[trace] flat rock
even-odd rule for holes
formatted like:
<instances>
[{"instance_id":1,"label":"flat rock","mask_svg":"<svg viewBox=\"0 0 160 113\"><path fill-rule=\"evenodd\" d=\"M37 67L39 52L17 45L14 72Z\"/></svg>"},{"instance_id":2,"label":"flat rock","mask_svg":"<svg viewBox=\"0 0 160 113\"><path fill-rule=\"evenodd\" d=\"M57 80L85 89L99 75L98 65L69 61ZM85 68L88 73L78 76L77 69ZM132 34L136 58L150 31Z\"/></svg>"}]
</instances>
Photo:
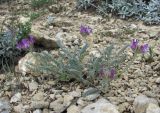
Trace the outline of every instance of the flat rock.
<instances>
[{"instance_id":1,"label":"flat rock","mask_svg":"<svg viewBox=\"0 0 160 113\"><path fill-rule=\"evenodd\" d=\"M110 102L105 99L99 99L97 102L90 104L83 109L82 108L81 113L119 113L116 108L113 104L109 103Z\"/></svg>"},{"instance_id":2,"label":"flat rock","mask_svg":"<svg viewBox=\"0 0 160 113\"><path fill-rule=\"evenodd\" d=\"M31 108L35 109L48 108L49 106L49 102L41 101L32 101L31 104Z\"/></svg>"}]
</instances>

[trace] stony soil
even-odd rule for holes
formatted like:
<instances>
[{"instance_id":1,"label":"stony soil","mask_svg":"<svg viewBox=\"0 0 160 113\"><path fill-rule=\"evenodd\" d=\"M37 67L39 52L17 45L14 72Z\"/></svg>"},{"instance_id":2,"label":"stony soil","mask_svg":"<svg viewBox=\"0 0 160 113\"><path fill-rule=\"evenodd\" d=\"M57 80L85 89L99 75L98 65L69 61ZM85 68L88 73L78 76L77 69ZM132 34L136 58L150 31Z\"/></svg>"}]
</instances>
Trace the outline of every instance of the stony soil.
<instances>
[{"instance_id":1,"label":"stony soil","mask_svg":"<svg viewBox=\"0 0 160 113\"><path fill-rule=\"evenodd\" d=\"M121 47L126 44L130 43L131 39L137 38L143 43L147 43L154 48L154 54L153 61L149 62L145 62L141 60L141 56L140 55L130 67L128 72L123 74L120 78L112 81L110 86L108 90L105 94L96 94L92 97L85 99L81 95L86 88L81 84L76 82L69 83L65 82L57 83L52 77L48 77L27 75L19 75L15 76L10 73L0 75L0 83L3 84L0 90L0 101L6 102L8 108L12 107L11 108L11 113L17 112L18 113L30 113L34 111L34 113L71 113L80 112L81 109L87 105L94 102L98 99L103 97L109 101L113 104L117 106L119 113L134 113L134 106L133 104L136 97L141 94L145 95L150 98L153 98L158 101L159 106L160 104L160 64L159 66L160 58L160 53L159 49L160 39L159 41L160 33L160 26L145 26L142 22L128 21L121 20L116 18L112 18L108 20L92 12L79 12L76 10L74 10L75 5L73 1L67 1L63 6L65 10L60 10L57 14L50 12L33 21L33 29L42 33L46 36L54 38L56 37L57 33L65 33L68 35L63 39L67 47L72 48L79 46L81 41L79 41L84 39L79 35L79 25L84 24L89 25L93 30L93 35L94 43L93 48L90 49L90 52L96 51L96 48L102 48L110 44L110 43L114 43L117 47ZM0 12L0 20L4 19L5 14L7 14L5 8L1 8L2 5L0 5L0 9L6 12ZM49 15L54 17L53 23L47 23L47 18ZM129 49L127 52L128 56L132 56L132 52ZM54 52L58 51L53 49L49 51ZM64 4L62 1L61 4Z\"/></svg>"}]
</instances>

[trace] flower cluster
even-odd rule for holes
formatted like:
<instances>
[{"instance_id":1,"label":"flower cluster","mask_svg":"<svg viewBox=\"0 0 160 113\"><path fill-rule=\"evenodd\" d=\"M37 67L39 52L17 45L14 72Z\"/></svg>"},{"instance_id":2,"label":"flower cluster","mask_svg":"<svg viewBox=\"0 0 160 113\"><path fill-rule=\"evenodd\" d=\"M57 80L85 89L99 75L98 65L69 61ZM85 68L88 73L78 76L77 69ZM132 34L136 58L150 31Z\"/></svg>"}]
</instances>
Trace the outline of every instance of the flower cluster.
<instances>
[{"instance_id":1,"label":"flower cluster","mask_svg":"<svg viewBox=\"0 0 160 113\"><path fill-rule=\"evenodd\" d=\"M88 26L81 25L80 28L80 33L83 35L90 35L92 32L92 28L91 28Z\"/></svg>"},{"instance_id":2,"label":"flower cluster","mask_svg":"<svg viewBox=\"0 0 160 113\"><path fill-rule=\"evenodd\" d=\"M139 42L137 39L133 39L131 43L130 47L133 51L137 51L142 53L143 54L149 51L149 45L148 44L144 44L139 46L138 44Z\"/></svg>"},{"instance_id":3,"label":"flower cluster","mask_svg":"<svg viewBox=\"0 0 160 113\"><path fill-rule=\"evenodd\" d=\"M19 42L17 43L16 47L19 49L27 49L28 48L35 43L35 38L31 35L27 36L29 37L23 39Z\"/></svg>"},{"instance_id":4,"label":"flower cluster","mask_svg":"<svg viewBox=\"0 0 160 113\"><path fill-rule=\"evenodd\" d=\"M103 78L104 77L107 75L110 79L114 79L116 74L116 72L115 68L112 68L107 71L105 70L104 65L101 65L100 68L99 73L99 77Z\"/></svg>"}]
</instances>

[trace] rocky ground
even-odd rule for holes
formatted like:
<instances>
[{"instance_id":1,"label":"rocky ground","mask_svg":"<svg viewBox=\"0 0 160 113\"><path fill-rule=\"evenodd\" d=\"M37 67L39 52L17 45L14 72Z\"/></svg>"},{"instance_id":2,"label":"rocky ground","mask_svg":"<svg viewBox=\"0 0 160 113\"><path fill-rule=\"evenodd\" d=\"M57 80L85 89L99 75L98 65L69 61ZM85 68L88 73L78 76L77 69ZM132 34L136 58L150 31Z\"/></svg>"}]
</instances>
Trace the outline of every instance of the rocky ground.
<instances>
[{"instance_id":1,"label":"rocky ground","mask_svg":"<svg viewBox=\"0 0 160 113\"><path fill-rule=\"evenodd\" d=\"M142 62L140 55L130 67L128 73L124 73L123 76L118 79L112 81L108 91L104 94L98 92L83 98L83 93L92 89L92 87L85 87L81 84L76 82L69 83L65 82L57 83L53 77L49 76L45 76L38 74L33 74L31 69L28 69L25 65L26 61L28 61L39 65L39 61L44 59L35 58L29 53L19 61L19 63L16 69L21 73L15 76L11 73L3 74L0 75L0 82L2 86L0 90L0 112L3 113L160 113L160 63L160 52L159 48L160 40L159 41L160 33L160 26L146 26L141 22L129 21L125 21L118 19L111 18L110 20L105 19L98 15L92 13L86 12L79 12L74 9L75 2L71 1L62 6L66 10L59 10L55 13L54 11L48 13L34 21L32 27L32 33L38 37L39 43L41 43L46 50L56 56L57 55L57 46L55 42L56 37L60 37L68 48L72 49L82 44L83 39L79 33L79 28L81 24L85 24L90 26L93 30L92 36L94 40L93 46L90 50L90 54L97 54L96 48L102 48L111 43L114 43L117 47L121 47L125 44L130 43L131 39L135 38L139 40L144 43L148 43L153 48L154 52L153 62ZM132 55L131 51L128 51L127 54ZM0 20L4 18L4 15L0 17ZM34 53L38 55L42 53L38 52ZM55 8L54 4L51 8ZM47 19L53 17L49 20Z\"/></svg>"}]
</instances>

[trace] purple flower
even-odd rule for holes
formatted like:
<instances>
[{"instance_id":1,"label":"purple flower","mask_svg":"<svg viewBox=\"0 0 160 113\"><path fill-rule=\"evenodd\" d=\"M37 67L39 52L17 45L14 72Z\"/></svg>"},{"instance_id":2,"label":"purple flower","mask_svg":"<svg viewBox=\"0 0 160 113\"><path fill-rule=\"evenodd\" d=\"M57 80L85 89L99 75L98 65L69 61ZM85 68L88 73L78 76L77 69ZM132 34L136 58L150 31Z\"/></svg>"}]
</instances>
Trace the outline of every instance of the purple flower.
<instances>
[{"instance_id":1,"label":"purple flower","mask_svg":"<svg viewBox=\"0 0 160 113\"><path fill-rule=\"evenodd\" d=\"M113 68L112 67L109 71L109 77L112 79L114 79L116 72L117 71Z\"/></svg>"},{"instance_id":2,"label":"purple flower","mask_svg":"<svg viewBox=\"0 0 160 113\"><path fill-rule=\"evenodd\" d=\"M99 71L98 75L101 77L104 77L106 74L104 67L104 65L101 65Z\"/></svg>"},{"instance_id":3,"label":"purple flower","mask_svg":"<svg viewBox=\"0 0 160 113\"><path fill-rule=\"evenodd\" d=\"M143 44L145 45L141 45L140 48L141 53L143 53L143 54L149 51L149 45L147 44Z\"/></svg>"},{"instance_id":4,"label":"purple flower","mask_svg":"<svg viewBox=\"0 0 160 113\"><path fill-rule=\"evenodd\" d=\"M21 41L17 43L16 47L19 49L26 49L30 47L30 45L34 44L35 42L35 40L33 36L29 35L29 37L27 38L22 39Z\"/></svg>"},{"instance_id":5,"label":"purple flower","mask_svg":"<svg viewBox=\"0 0 160 113\"><path fill-rule=\"evenodd\" d=\"M132 50L136 50L138 46L138 40L137 39L133 39L131 45L130 46Z\"/></svg>"},{"instance_id":6,"label":"purple flower","mask_svg":"<svg viewBox=\"0 0 160 113\"><path fill-rule=\"evenodd\" d=\"M80 28L80 33L84 35L88 35L92 33L92 28L91 28L88 26L81 25Z\"/></svg>"}]
</instances>

